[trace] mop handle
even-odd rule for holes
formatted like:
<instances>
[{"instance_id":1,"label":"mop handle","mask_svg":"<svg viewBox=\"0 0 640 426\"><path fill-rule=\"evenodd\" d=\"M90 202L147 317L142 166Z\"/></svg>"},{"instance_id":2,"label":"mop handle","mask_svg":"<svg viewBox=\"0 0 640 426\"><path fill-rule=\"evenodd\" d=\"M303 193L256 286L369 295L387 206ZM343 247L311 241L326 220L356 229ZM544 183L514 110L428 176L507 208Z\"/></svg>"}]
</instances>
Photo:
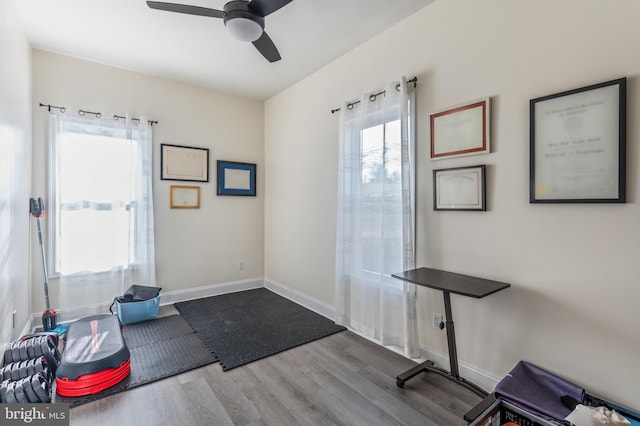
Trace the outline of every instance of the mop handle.
<instances>
[{"instance_id":1,"label":"mop handle","mask_svg":"<svg viewBox=\"0 0 640 426\"><path fill-rule=\"evenodd\" d=\"M43 269L44 290L46 305L46 309L50 311L50 304L48 288L47 270L45 258L44 246L42 238L42 233L41 228L40 219L38 216L36 220L37 224L38 236L40 245L42 261Z\"/></svg>"},{"instance_id":2,"label":"mop handle","mask_svg":"<svg viewBox=\"0 0 640 426\"><path fill-rule=\"evenodd\" d=\"M45 210L44 207L44 203L42 198L38 198L37 202L34 198L30 198L30 212L36 219L37 228L39 244L40 245L43 270L44 290L46 305L46 309L50 311L50 304L48 288L48 275L46 265L44 246L42 236L42 232L41 228L40 219Z\"/></svg>"}]
</instances>

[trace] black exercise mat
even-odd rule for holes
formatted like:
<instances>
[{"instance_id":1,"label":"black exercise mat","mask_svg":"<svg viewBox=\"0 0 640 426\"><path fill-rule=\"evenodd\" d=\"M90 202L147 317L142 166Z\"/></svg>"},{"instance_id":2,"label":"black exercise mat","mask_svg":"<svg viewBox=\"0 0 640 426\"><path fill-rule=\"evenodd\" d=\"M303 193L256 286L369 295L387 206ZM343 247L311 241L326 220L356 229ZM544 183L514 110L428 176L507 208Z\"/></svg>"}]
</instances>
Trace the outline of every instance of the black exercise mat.
<instances>
[{"instance_id":1,"label":"black exercise mat","mask_svg":"<svg viewBox=\"0 0 640 426\"><path fill-rule=\"evenodd\" d=\"M344 330L345 328L326 318L264 288L251 290L176 303L175 306L205 344L218 358L225 371Z\"/></svg>"},{"instance_id":2,"label":"black exercise mat","mask_svg":"<svg viewBox=\"0 0 640 426\"><path fill-rule=\"evenodd\" d=\"M181 336L193 334L194 330L189 325L180 315L173 315L165 317L157 318L153 320L136 323L123 326L123 336L128 348L130 349L140 346L171 339Z\"/></svg>"},{"instance_id":3,"label":"black exercise mat","mask_svg":"<svg viewBox=\"0 0 640 426\"><path fill-rule=\"evenodd\" d=\"M217 358L208 349L196 335L193 330L180 315L173 315L123 326L123 337L130 351L131 371L130 375L121 382L96 394L76 397L64 397L54 393L52 403L68 403L73 407L87 403L130 389L216 362Z\"/></svg>"}]
</instances>

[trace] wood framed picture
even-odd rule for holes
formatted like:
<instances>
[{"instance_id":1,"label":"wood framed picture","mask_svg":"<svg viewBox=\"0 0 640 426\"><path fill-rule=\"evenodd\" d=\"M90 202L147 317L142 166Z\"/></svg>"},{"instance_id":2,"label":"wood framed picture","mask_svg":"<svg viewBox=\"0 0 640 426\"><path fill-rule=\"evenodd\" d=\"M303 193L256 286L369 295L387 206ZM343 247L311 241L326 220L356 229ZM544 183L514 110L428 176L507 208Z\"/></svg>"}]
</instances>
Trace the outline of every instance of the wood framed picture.
<instances>
[{"instance_id":1,"label":"wood framed picture","mask_svg":"<svg viewBox=\"0 0 640 426\"><path fill-rule=\"evenodd\" d=\"M439 159L478 154L490 153L490 97L479 100L435 112L430 115L431 159Z\"/></svg>"},{"instance_id":2,"label":"wood framed picture","mask_svg":"<svg viewBox=\"0 0 640 426\"><path fill-rule=\"evenodd\" d=\"M461 210L486 211L485 193L486 191L485 165L476 165L478 166L462 167L434 170L433 173L433 196L434 210Z\"/></svg>"},{"instance_id":3,"label":"wood framed picture","mask_svg":"<svg viewBox=\"0 0 640 426\"><path fill-rule=\"evenodd\" d=\"M165 144L161 144L161 180L195 181L200 182L209 182L209 150L206 148L200 148Z\"/></svg>"},{"instance_id":4,"label":"wood framed picture","mask_svg":"<svg viewBox=\"0 0 640 426\"><path fill-rule=\"evenodd\" d=\"M625 203L626 186L626 78L621 78L530 100L530 203Z\"/></svg>"},{"instance_id":5,"label":"wood framed picture","mask_svg":"<svg viewBox=\"0 0 640 426\"><path fill-rule=\"evenodd\" d=\"M217 195L248 196L256 196L256 164L252 163L247 163L217 160Z\"/></svg>"},{"instance_id":6,"label":"wood framed picture","mask_svg":"<svg viewBox=\"0 0 640 426\"><path fill-rule=\"evenodd\" d=\"M174 209L200 209L200 186L190 186L170 185L170 208Z\"/></svg>"}]
</instances>

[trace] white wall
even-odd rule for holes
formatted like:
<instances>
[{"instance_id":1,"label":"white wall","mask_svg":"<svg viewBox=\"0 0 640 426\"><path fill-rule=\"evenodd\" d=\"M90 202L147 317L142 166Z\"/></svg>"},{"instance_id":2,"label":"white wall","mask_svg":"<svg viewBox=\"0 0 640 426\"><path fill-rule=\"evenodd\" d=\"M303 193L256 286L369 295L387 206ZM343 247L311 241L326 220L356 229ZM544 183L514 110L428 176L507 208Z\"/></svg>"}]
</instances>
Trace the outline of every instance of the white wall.
<instances>
[{"instance_id":1,"label":"white wall","mask_svg":"<svg viewBox=\"0 0 640 426\"><path fill-rule=\"evenodd\" d=\"M193 86L33 49L34 193L46 198L46 108L37 107L39 103L82 108L92 111L106 111L123 115L129 112L133 117L145 116L160 123L153 126L154 138L154 194L157 283L167 293L263 277L263 204L264 196L263 103L224 94ZM209 183L201 183L160 180L160 143L208 148L210 152ZM257 163L257 197L216 196L216 160ZM201 208L196 210L169 209L169 185L193 185L201 186ZM45 304L41 289L34 285L33 310L39 312ZM56 306L58 293L57 280L51 279L52 308ZM33 258L33 279L41 274L38 258ZM244 270L238 270L238 260L244 260Z\"/></svg>"},{"instance_id":2,"label":"white wall","mask_svg":"<svg viewBox=\"0 0 640 426\"><path fill-rule=\"evenodd\" d=\"M265 203L265 278L333 306L338 116L329 110L402 76L418 76L417 101L417 203L417 264L512 283L512 288L480 300L452 296L460 362L500 379L520 360L527 360L570 379L590 391L639 410L638 383L640 376L640 309L640 263L636 259L640 250L638 167L638 116L640 57L638 53L640 2L633 0L541 0L534 2L506 0L439 0L265 103L265 153L267 192ZM627 204L533 205L528 202L529 174L528 103L529 99L624 76L628 76ZM492 154L436 161L428 160L428 116L430 111L487 96L492 98ZM488 212L433 212L431 170L473 164L488 164ZM421 346L446 354L446 336L430 327L431 312L443 313L441 294L421 288L419 300Z\"/></svg>"},{"instance_id":3,"label":"white wall","mask_svg":"<svg viewBox=\"0 0 640 426\"><path fill-rule=\"evenodd\" d=\"M30 289L29 240L33 237L30 233L29 204L31 177L31 117L30 98L31 92L30 75L31 71L30 48L16 8L13 0L0 0L0 347L19 336L28 322L30 315L29 295ZM12 317L14 310L16 311L15 328Z\"/></svg>"}]
</instances>

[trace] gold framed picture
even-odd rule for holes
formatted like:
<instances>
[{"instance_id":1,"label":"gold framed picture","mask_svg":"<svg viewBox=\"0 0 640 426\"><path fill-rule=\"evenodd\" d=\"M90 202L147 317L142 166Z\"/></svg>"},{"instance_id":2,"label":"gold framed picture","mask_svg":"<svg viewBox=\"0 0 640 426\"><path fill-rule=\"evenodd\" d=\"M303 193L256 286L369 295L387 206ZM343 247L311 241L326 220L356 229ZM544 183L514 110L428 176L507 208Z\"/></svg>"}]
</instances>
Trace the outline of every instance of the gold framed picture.
<instances>
[{"instance_id":1,"label":"gold framed picture","mask_svg":"<svg viewBox=\"0 0 640 426\"><path fill-rule=\"evenodd\" d=\"M175 209L200 209L200 186L192 186L170 185L170 208Z\"/></svg>"}]
</instances>

